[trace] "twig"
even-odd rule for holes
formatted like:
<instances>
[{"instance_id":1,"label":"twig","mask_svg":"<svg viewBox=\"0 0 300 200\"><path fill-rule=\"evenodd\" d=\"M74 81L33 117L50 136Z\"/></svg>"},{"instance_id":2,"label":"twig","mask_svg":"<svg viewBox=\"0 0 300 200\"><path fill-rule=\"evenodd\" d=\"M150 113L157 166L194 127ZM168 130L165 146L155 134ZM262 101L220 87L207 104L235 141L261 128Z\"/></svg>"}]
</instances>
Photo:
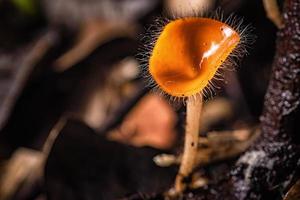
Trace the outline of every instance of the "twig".
<instances>
[{"instance_id":1,"label":"twig","mask_svg":"<svg viewBox=\"0 0 300 200\"><path fill-rule=\"evenodd\" d=\"M276 0L263 0L263 4L268 18L277 26L278 29L283 28L283 22L281 14L279 10L278 5Z\"/></svg>"}]
</instances>

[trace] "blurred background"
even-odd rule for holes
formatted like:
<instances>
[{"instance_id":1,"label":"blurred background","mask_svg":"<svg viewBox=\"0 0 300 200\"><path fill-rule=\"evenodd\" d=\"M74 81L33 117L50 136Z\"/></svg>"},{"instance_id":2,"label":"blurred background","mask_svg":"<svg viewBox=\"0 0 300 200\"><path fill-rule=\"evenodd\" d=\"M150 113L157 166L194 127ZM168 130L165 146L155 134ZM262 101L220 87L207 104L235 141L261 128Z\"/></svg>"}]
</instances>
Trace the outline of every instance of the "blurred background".
<instances>
[{"instance_id":1,"label":"blurred background","mask_svg":"<svg viewBox=\"0 0 300 200\"><path fill-rule=\"evenodd\" d=\"M225 81L216 82L215 96L206 100L200 134L206 135L212 131L229 131L256 127L262 110L263 102L275 49L276 28L267 18L261 1L243 0L63 0L0 0L0 200L93 199L116 199L138 193L152 194L164 191L171 186L177 169L176 165L168 167L159 167L152 160L155 155L166 153L178 154L182 146L182 139L184 127L185 107L182 103L169 101L152 92L141 76L143 72L140 61L144 51L142 41L146 31L156 26L155 20L159 18L178 16L198 16L202 13L213 13L219 7L226 17L232 13L244 19L244 24L254 26L255 43L250 45L248 56L240 62L236 70L224 71ZM224 164L209 167L203 170L214 180L227 171L234 160L234 157Z\"/></svg>"}]
</instances>

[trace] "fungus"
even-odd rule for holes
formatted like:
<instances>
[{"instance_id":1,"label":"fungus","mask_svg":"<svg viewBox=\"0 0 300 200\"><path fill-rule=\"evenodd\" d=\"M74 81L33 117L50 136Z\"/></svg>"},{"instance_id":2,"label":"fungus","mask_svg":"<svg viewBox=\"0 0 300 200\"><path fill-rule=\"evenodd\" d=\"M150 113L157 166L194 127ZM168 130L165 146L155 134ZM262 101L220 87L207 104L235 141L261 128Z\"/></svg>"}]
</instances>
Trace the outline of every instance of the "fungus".
<instances>
[{"instance_id":1,"label":"fungus","mask_svg":"<svg viewBox=\"0 0 300 200\"><path fill-rule=\"evenodd\" d=\"M157 36L156 41L152 42L152 50L149 52L147 62L149 76L159 89L172 98L177 99L182 99L186 101L186 118L185 141L181 165L175 181L175 193L178 194L185 190L186 186L184 180L188 177L195 167L197 148L199 137L199 125L203 101L203 94L210 85L213 79L221 73L217 71L223 66L232 65L234 60L228 58L231 54L235 58L239 58L246 52L244 47L248 40L244 33L248 31L250 26L242 27L242 20L237 23L237 18L231 16L224 22L215 19L198 17L190 17L182 18L171 21L164 25Z\"/></svg>"}]
</instances>

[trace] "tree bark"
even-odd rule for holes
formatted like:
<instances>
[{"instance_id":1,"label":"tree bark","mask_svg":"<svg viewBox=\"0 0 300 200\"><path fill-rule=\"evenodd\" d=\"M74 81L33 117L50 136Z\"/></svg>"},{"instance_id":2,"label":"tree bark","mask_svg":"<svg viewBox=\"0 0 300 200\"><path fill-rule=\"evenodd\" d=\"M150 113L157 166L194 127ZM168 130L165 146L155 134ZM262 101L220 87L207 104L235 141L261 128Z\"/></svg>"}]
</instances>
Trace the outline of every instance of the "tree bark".
<instances>
[{"instance_id":1,"label":"tree bark","mask_svg":"<svg viewBox=\"0 0 300 200\"><path fill-rule=\"evenodd\" d=\"M233 195L238 199L268 199L272 197L280 197L297 177L299 178L300 164L300 62L300 0L285 0L283 13L284 27L279 30L277 37L276 55L274 59L271 76L268 89L265 96L264 109L261 119L262 138L238 160L235 168L232 172L232 178L234 190Z\"/></svg>"}]
</instances>

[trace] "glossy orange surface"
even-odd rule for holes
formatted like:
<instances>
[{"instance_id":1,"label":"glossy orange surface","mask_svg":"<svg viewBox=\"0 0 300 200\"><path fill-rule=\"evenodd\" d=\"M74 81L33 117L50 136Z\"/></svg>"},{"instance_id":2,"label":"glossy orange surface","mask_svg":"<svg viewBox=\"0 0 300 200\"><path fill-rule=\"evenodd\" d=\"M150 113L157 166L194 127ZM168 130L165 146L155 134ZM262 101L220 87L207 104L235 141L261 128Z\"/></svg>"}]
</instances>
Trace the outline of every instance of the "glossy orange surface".
<instances>
[{"instance_id":1,"label":"glossy orange surface","mask_svg":"<svg viewBox=\"0 0 300 200\"><path fill-rule=\"evenodd\" d=\"M186 18L173 21L166 25L157 40L149 60L149 71L153 78L162 90L173 96L190 96L202 91L213 77L218 69L237 45L240 41L240 37L238 33L226 24L219 21L207 18Z\"/></svg>"}]
</instances>

